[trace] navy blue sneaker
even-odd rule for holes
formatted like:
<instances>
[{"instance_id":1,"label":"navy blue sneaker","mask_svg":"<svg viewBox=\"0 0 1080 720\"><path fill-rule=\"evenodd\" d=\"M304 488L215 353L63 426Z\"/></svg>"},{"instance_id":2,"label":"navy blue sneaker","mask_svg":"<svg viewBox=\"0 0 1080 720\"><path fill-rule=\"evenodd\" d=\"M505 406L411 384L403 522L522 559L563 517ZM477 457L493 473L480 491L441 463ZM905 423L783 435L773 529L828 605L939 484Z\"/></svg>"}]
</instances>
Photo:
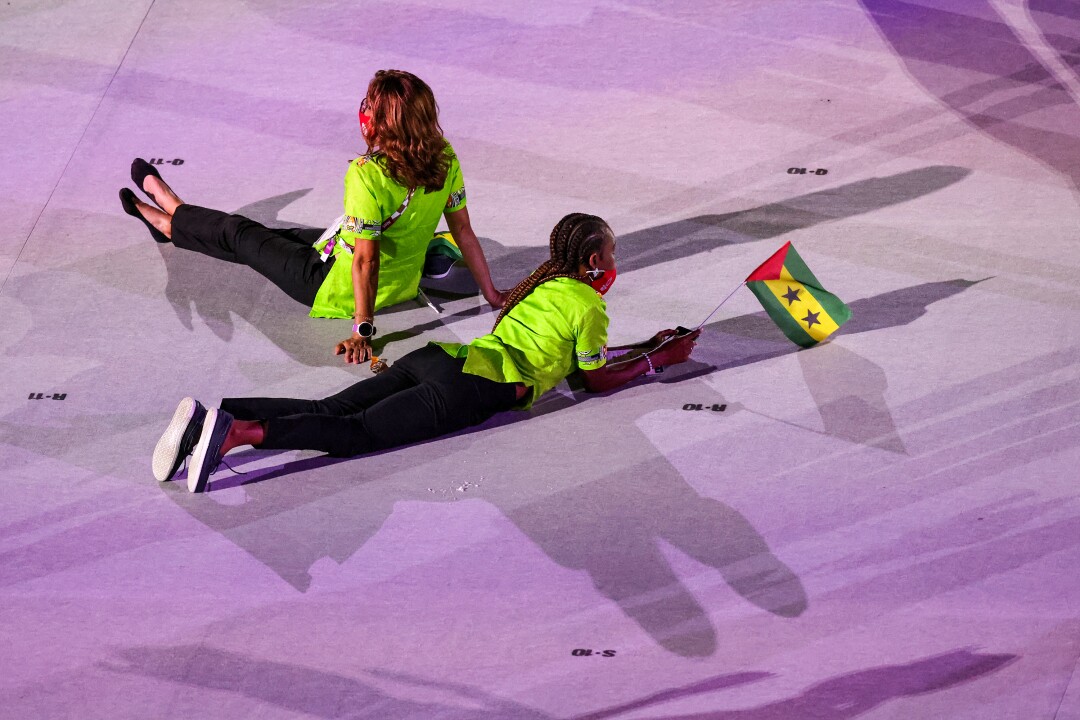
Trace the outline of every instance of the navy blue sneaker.
<instances>
[{"instance_id":1,"label":"navy blue sneaker","mask_svg":"<svg viewBox=\"0 0 1080 720\"><path fill-rule=\"evenodd\" d=\"M219 465L222 457L221 448L234 420L233 416L227 412L216 408L212 408L207 411L199 439L194 449L188 472L188 490L193 493L203 492L211 475Z\"/></svg>"},{"instance_id":2,"label":"navy blue sneaker","mask_svg":"<svg viewBox=\"0 0 1080 720\"><path fill-rule=\"evenodd\" d=\"M168 481L176 474L185 458L191 454L200 436L207 411L203 405L191 397L185 397L178 405L172 419L159 440L154 450L152 466L155 478L160 482Z\"/></svg>"}]
</instances>

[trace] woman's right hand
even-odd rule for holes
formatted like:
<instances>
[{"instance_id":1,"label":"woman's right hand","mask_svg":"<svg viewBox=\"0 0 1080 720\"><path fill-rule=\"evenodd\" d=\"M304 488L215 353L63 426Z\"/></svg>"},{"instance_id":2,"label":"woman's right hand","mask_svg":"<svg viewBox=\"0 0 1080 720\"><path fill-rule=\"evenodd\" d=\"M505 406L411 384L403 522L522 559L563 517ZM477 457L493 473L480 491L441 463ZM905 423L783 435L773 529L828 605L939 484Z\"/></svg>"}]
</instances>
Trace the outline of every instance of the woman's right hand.
<instances>
[{"instance_id":1,"label":"woman's right hand","mask_svg":"<svg viewBox=\"0 0 1080 720\"><path fill-rule=\"evenodd\" d=\"M335 355L344 355L345 362L349 364L360 364L370 359L373 353L370 342L371 339L356 335L338 343L335 347Z\"/></svg>"},{"instance_id":2,"label":"woman's right hand","mask_svg":"<svg viewBox=\"0 0 1080 720\"><path fill-rule=\"evenodd\" d=\"M674 335L669 335L666 343L660 349L648 353L654 366L666 366L681 363L688 360L695 346L696 341L702 331L698 329L686 335L678 337ZM659 336L668 331L662 331Z\"/></svg>"}]
</instances>

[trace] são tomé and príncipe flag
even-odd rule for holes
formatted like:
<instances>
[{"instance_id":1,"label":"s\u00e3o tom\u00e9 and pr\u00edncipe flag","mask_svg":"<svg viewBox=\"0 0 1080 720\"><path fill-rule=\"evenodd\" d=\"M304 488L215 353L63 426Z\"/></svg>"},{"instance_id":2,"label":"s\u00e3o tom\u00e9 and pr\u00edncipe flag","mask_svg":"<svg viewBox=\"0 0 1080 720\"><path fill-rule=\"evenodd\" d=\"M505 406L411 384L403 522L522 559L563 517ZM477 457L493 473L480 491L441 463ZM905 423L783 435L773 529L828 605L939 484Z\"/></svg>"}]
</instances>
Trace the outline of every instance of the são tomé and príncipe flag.
<instances>
[{"instance_id":1,"label":"s\u00e3o tom\u00e9 and pr\u00edncipe flag","mask_svg":"<svg viewBox=\"0 0 1080 720\"><path fill-rule=\"evenodd\" d=\"M824 290L818 280L805 264L789 241L747 277L746 284L757 297L769 315L789 339L803 347L810 347L827 338L852 316L849 307L834 295Z\"/></svg>"}]
</instances>

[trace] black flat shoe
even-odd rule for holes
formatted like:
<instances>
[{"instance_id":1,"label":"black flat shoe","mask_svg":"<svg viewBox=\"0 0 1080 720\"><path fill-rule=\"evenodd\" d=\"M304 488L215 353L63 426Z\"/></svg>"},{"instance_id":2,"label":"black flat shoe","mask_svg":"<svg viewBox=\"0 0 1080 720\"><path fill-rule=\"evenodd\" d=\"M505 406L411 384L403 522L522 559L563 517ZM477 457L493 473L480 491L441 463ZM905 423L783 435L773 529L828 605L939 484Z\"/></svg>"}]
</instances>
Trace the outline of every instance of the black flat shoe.
<instances>
[{"instance_id":1,"label":"black flat shoe","mask_svg":"<svg viewBox=\"0 0 1080 720\"><path fill-rule=\"evenodd\" d=\"M136 158L131 165L131 179L135 183L137 188L142 191L153 200L157 203L156 198L150 193L145 190L143 183L146 177L151 175L164 182L156 168L142 158Z\"/></svg>"},{"instance_id":2,"label":"black flat shoe","mask_svg":"<svg viewBox=\"0 0 1080 720\"><path fill-rule=\"evenodd\" d=\"M136 204L137 199L133 191L128 188L124 188L119 191L119 195L123 209L125 213L141 221L149 230L154 240L159 243L166 243L170 242L169 238L158 230L145 218L141 214L138 210Z\"/></svg>"}]
</instances>

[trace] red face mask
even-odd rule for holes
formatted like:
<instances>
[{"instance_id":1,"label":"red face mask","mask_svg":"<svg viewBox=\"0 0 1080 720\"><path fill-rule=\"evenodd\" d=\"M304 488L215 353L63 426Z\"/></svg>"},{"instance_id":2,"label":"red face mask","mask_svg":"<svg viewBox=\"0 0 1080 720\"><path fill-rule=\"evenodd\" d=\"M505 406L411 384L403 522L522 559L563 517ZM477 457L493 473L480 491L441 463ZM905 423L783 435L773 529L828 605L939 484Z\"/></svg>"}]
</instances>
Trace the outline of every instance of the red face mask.
<instances>
[{"instance_id":1,"label":"red face mask","mask_svg":"<svg viewBox=\"0 0 1080 720\"><path fill-rule=\"evenodd\" d=\"M366 98L361 103L358 114L361 133L365 138L369 135L371 118L365 111L369 109L369 108Z\"/></svg>"},{"instance_id":2,"label":"red face mask","mask_svg":"<svg viewBox=\"0 0 1080 720\"><path fill-rule=\"evenodd\" d=\"M589 285L602 295L606 294L613 284L616 278L617 273L615 269L605 270L595 269L586 273L590 278Z\"/></svg>"}]
</instances>

